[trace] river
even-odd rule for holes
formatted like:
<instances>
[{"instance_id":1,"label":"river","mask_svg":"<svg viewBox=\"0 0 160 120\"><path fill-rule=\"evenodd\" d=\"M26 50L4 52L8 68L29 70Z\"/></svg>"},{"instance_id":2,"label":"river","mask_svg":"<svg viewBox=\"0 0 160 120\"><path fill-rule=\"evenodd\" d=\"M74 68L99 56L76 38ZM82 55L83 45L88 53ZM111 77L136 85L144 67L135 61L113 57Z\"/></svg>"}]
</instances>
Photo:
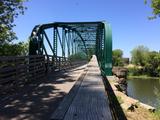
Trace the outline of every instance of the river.
<instances>
[{"instance_id":1,"label":"river","mask_svg":"<svg viewBox=\"0 0 160 120\"><path fill-rule=\"evenodd\" d=\"M160 106L160 80L156 79L129 79L131 80L127 80L128 85L127 89L127 93L129 97L130 96L136 99L137 99L142 102L150 105L154 107L156 107ZM159 97L158 97L157 93L159 93ZM159 98L159 100L157 99Z\"/></svg>"}]
</instances>

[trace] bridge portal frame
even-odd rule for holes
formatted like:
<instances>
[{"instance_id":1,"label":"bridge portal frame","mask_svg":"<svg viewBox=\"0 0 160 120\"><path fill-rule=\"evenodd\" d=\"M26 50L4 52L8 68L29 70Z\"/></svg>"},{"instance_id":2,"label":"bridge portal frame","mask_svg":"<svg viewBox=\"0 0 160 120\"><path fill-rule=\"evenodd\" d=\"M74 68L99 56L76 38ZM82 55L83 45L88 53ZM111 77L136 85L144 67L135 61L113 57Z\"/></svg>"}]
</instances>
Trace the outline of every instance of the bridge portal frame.
<instances>
[{"instance_id":1,"label":"bridge portal frame","mask_svg":"<svg viewBox=\"0 0 160 120\"><path fill-rule=\"evenodd\" d=\"M46 24L39 25L35 26L32 32L30 37L29 48L29 55L41 55L46 54L48 60L49 58L49 54L47 51L48 48L45 47L44 41L47 41L49 48L52 52L54 61L57 61L58 42L58 40L61 47L62 54L61 54L63 58L70 56L72 52L72 54L74 54L79 51L84 51L87 55L88 53L88 49L95 47L95 53L97 57L99 65L101 69L101 73L104 75L112 75L112 33L110 24L106 22L102 21L97 21L99 22L57 22ZM45 30L47 29L51 29L52 28L53 30L53 42L51 43L49 38ZM90 44L95 42L94 46ZM60 31L59 29L61 29L61 33ZM67 53L68 55L65 54Z\"/></svg>"}]
</instances>

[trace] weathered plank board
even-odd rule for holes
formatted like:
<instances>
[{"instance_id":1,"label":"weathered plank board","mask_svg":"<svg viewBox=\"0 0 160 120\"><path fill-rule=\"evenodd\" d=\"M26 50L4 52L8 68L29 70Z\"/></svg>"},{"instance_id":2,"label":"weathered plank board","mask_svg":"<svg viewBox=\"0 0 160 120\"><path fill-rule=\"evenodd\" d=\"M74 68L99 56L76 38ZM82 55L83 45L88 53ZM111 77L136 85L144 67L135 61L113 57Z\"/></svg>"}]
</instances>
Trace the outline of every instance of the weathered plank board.
<instances>
[{"instance_id":1,"label":"weathered plank board","mask_svg":"<svg viewBox=\"0 0 160 120\"><path fill-rule=\"evenodd\" d=\"M51 118L53 120L112 120L112 118L109 106L109 102L107 96L105 92L104 84L103 83L98 65L97 61L95 56L94 55L88 66L88 71L81 84L78 91L73 94L76 94L74 98L71 103L67 103L69 102L66 100L61 103L62 105L60 108L59 113L55 113L59 115L57 117L55 114L54 112ZM69 108L66 108L65 104L70 104ZM67 99L69 98L64 98ZM66 103L63 103L64 102Z\"/></svg>"},{"instance_id":2,"label":"weathered plank board","mask_svg":"<svg viewBox=\"0 0 160 120\"><path fill-rule=\"evenodd\" d=\"M51 117L51 119L56 120L62 120L64 118L65 114L67 111L75 96L76 96L76 92L77 93L80 86L85 76L87 71L84 71L80 77L70 91L65 97L59 106Z\"/></svg>"}]
</instances>

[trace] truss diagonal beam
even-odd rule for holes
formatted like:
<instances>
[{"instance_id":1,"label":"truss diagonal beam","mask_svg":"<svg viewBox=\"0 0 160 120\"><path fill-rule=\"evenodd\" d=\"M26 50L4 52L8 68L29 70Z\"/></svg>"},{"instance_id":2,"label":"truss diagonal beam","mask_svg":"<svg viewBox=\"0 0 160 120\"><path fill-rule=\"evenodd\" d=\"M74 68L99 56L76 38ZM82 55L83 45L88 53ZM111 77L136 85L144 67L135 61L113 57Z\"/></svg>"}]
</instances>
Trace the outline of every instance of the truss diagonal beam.
<instances>
[{"instance_id":1,"label":"truss diagonal beam","mask_svg":"<svg viewBox=\"0 0 160 120\"><path fill-rule=\"evenodd\" d=\"M50 54L47 49L51 50L54 57L57 61L57 56L68 57L72 54L75 54L79 52L84 52L89 55L90 50L94 50L96 55L102 72L106 75L111 75L112 73L112 41L111 28L109 24L103 21L98 21L96 22L57 22L46 24L39 25L35 26L31 34L29 46L29 54L31 55L35 55L44 54L48 56ZM47 33L46 29L52 29L52 33ZM46 40L49 47L49 49L44 43ZM52 39L49 36L51 34L53 35ZM51 41L53 38L53 44L52 46L51 42ZM62 51L61 53L59 52Z\"/></svg>"}]
</instances>

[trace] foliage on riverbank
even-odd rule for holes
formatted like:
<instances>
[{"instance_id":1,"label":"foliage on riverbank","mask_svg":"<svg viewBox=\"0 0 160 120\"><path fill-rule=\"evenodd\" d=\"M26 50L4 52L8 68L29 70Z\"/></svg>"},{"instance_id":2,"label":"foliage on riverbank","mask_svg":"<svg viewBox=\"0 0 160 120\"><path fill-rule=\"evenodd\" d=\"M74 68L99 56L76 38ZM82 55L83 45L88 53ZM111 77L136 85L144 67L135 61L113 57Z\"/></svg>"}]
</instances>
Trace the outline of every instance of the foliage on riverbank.
<instances>
[{"instance_id":1,"label":"foliage on riverbank","mask_svg":"<svg viewBox=\"0 0 160 120\"><path fill-rule=\"evenodd\" d=\"M142 75L153 77L160 77L160 50L159 52L155 51L150 51L148 47L141 45L140 45L136 47L131 51L131 60L129 65L127 66L125 66L128 70L128 74L131 76L137 76ZM124 64L122 59L123 53L123 51L119 49L115 49L117 50L113 50L113 66L124 66Z\"/></svg>"},{"instance_id":2,"label":"foliage on riverbank","mask_svg":"<svg viewBox=\"0 0 160 120\"><path fill-rule=\"evenodd\" d=\"M123 66L124 64L122 59L123 53L123 51L119 49L114 49L116 50L113 50L112 54L113 62L113 66Z\"/></svg>"},{"instance_id":3,"label":"foliage on riverbank","mask_svg":"<svg viewBox=\"0 0 160 120\"><path fill-rule=\"evenodd\" d=\"M142 45L135 47L131 52L131 63L135 66L132 68L128 68L129 70L129 74L136 75L136 76L139 75L147 75L153 77L160 77L160 52L152 51L149 50L149 48Z\"/></svg>"},{"instance_id":4,"label":"foliage on riverbank","mask_svg":"<svg viewBox=\"0 0 160 120\"><path fill-rule=\"evenodd\" d=\"M151 79L155 80L160 79L160 77L151 77L146 75L142 75L136 76L129 75L128 77L127 75L127 79Z\"/></svg>"}]
</instances>

